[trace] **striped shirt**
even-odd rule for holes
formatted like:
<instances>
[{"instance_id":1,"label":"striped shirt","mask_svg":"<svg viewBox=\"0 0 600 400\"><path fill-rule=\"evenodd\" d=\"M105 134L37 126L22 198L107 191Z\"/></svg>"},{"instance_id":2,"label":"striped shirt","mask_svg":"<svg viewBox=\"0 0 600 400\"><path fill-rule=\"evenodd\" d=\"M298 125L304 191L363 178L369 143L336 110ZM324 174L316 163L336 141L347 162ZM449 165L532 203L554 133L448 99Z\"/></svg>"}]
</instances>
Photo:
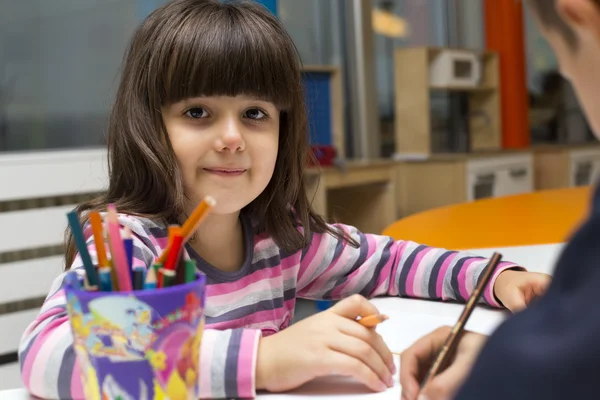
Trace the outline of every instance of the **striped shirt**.
<instances>
[{"instance_id":1,"label":"striped shirt","mask_svg":"<svg viewBox=\"0 0 600 400\"><path fill-rule=\"evenodd\" d=\"M450 251L378 235L360 233L356 228L341 224L334 225L361 244L357 248L328 234L314 234L308 247L290 255L278 247L270 236L255 234L249 219L242 215L246 255L242 266L237 272L224 272L208 264L190 246L186 247L185 256L196 260L198 267L207 277L204 336L201 343L199 384L201 398L246 398L255 396L255 371L258 343L261 336L271 335L289 326L293 319L296 298L319 299L340 299L356 293L369 298L377 296L397 296L466 301L488 260L462 252ZM22 381L31 394L44 398L82 398L83 394L66 308L62 274L54 282L38 316L24 332L19 349ZM150 267L167 243L167 228L150 220L121 214L119 220L121 226L131 228L134 241L134 266ZM493 284L500 271L517 266L511 263L501 263L484 293L484 301L491 306L502 307L493 296ZM97 260L91 229L86 227L85 232L92 260ZM83 273L81 258L77 256L71 268Z\"/></svg>"}]
</instances>

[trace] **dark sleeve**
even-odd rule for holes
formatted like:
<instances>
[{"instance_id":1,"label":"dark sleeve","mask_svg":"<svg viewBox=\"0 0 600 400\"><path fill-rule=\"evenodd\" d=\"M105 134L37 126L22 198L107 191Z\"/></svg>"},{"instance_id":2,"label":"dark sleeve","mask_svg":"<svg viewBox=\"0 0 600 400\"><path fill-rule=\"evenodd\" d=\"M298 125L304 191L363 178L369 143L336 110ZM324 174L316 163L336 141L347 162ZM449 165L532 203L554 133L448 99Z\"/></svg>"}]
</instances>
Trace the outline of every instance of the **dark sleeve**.
<instances>
[{"instance_id":1,"label":"dark sleeve","mask_svg":"<svg viewBox=\"0 0 600 400\"><path fill-rule=\"evenodd\" d=\"M600 213L592 214L591 218L575 235L563 252L557 265L553 281L546 295L524 311L508 319L493 333L456 398L460 400L483 399L489 400L570 399L590 399L600 397L600 308L597 302L600 295Z\"/></svg>"}]
</instances>

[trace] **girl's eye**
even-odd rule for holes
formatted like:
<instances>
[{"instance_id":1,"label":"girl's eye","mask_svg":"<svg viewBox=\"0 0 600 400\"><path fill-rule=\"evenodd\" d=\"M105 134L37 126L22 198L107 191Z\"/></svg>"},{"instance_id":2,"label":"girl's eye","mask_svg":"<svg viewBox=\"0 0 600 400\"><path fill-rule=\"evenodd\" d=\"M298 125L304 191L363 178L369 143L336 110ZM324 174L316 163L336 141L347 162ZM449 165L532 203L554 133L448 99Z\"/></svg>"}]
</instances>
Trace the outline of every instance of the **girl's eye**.
<instances>
[{"instance_id":1,"label":"girl's eye","mask_svg":"<svg viewBox=\"0 0 600 400\"><path fill-rule=\"evenodd\" d=\"M195 107L186 111L185 115L189 117L189 118L196 119L207 118L208 114L205 109L199 107Z\"/></svg>"},{"instance_id":2,"label":"girl's eye","mask_svg":"<svg viewBox=\"0 0 600 400\"><path fill-rule=\"evenodd\" d=\"M266 113L261 110L256 108L252 108L245 111L245 117L254 120L260 121L266 119L267 117Z\"/></svg>"}]
</instances>

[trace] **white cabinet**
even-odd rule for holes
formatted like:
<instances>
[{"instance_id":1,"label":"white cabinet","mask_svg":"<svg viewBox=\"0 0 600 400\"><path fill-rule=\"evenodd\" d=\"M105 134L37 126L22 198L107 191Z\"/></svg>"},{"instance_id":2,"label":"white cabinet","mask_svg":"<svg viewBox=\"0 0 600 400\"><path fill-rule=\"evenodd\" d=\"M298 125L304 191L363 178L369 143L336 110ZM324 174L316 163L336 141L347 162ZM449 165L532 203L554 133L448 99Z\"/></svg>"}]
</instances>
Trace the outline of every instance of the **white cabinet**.
<instances>
[{"instance_id":1,"label":"white cabinet","mask_svg":"<svg viewBox=\"0 0 600 400\"><path fill-rule=\"evenodd\" d=\"M482 160L475 159L467 161L467 172L468 176L467 191L467 200L470 201L484 198L505 196L510 195L524 193L533 191L533 159L530 153L523 155L499 156Z\"/></svg>"},{"instance_id":2,"label":"white cabinet","mask_svg":"<svg viewBox=\"0 0 600 400\"><path fill-rule=\"evenodd\" d=\"M578 150L574 150L570 152L569 175L569 186L585 186L593 184L598 181L600 174L600 149L582 149Z\"/></svg>"}]
</instances>

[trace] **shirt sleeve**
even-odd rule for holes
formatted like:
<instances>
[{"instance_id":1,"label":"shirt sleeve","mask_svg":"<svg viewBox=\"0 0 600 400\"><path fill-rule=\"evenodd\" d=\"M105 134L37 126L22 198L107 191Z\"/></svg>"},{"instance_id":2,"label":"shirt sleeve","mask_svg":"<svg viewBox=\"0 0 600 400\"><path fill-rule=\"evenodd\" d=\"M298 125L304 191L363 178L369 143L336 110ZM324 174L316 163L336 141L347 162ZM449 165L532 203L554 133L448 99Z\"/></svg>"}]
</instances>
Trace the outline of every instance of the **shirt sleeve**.
<instances>
[{"instance_id":1,"label":"shirt sleeve","mask_svg":"<svg viewBox=\"0 0 600 400\"><path fill-rule=\"evenodd\" d=\"M337 224L332 226L358 242L359 246L355 248L345 240L340 240L328 233L314 234L310 245L303 251L298 280L298 296L313 299L340 299L356 293L370 298L383 295L448 300L467 301L489 260L466 252L449 250L427 246L410 241L396 240L389 237L363 233L351 226ZM502 262L497 267L482 297L484 302L495 307L502 307L493 294L493 286L496 278L503 271L510 268L522 268L511 262Z\"/></svg>"},{"instance_id":2,"label":"shirt sleeve","mask_svg":"<svg viewBox=\"0 0 600 400\"><path fill-rule=\"evenodd\" d=\"M261 331L256 329L241 329L222 330L206 329L202 337L200 354L199 397L203 399L238 398L252 398L256 396L255 377L258 345L261 335Z\"/></svg>"}]
</instances>

